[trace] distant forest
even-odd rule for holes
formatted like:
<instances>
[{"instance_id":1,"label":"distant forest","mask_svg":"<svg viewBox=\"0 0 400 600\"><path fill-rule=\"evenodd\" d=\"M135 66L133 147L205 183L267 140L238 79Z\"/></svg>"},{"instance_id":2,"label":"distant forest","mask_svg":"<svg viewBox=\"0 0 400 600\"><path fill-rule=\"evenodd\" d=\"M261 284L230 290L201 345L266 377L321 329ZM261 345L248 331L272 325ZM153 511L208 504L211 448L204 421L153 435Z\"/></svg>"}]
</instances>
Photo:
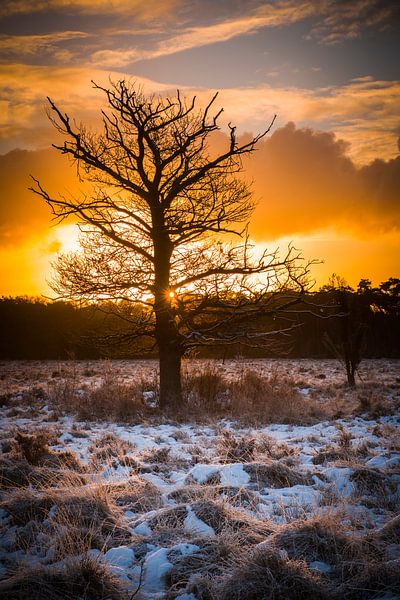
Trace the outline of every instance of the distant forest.
<instances>
[{"instance_id":1,"label":"distant forest","mask_svg":"<svg viewBox=\"0 0 400 600\"><path fill-rule=\"evenodd\" d=\"M330 284L311 294L307 294L291 313L285 317L285 323L276 323L273 315L253 317L251 327L272 330L286 328L289 321L294 327L289 336L277 336L275 342L264 348L247 347L241 343L225 347L207 347L199 349L197 356L204 357L224 356L229 357L241 356L262 357L323 358L340 356L343 344L357 345L363 358L400 358L400 279L390 278L374 289L368 279L362 279L355 290L336 278ZM0 302L0 359L67 359L128 358L156 356L151 340L130 339L130 317L134 318L135 307L111 303L82 306L62 301L47 301L39 298L21 297L1 297Z\"/></svg>"}]
</instances>

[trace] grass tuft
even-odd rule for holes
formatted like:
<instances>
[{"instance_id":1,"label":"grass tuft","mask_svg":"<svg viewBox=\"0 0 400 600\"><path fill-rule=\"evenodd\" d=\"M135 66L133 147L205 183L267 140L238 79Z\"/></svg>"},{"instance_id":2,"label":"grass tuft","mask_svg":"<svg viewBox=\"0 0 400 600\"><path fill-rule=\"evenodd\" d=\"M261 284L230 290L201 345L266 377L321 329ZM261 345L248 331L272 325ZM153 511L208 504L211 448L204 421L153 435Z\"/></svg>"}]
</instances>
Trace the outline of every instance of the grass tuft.
<instances>
[{"instance_id":1,"label":"grass tuft","mask_svg":"<svg viewBox=\"0 0 400 600\"><path fill-rule=\"evenodd\" d=\"M123 592L120 584L116 578L105 565L87 556L71 559L60 567L44 566L28 568L23 566L12 577L0 582L0 596L9 600L25 600L29 598L37 600L90 600L121 600Z\"/></svg>"}]
</instances>

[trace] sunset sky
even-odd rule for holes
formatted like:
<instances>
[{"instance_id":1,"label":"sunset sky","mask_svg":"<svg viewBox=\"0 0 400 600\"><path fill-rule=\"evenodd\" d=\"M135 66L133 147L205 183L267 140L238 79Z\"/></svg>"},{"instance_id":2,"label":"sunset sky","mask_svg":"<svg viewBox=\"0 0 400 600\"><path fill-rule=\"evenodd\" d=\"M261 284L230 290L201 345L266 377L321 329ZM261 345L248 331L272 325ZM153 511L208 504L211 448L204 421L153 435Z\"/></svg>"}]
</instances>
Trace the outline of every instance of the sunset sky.
<instances>
[{"instance_id":1,"label":"sunset sky","mask_svg":"<svg viewBox=\"0 0 400 600\"><path fill-rule=\"evenodd\" d=\"M61 140L47 119L45 98L50 95L62 109L80 121L95 125L103 98L92 87L91 80L107 85L108 79L128 78L143 85L146 92L174 93L179 87L187 97L196 94L200 103L209 99L216 90L220 91L217 104L224 107L223 132L228 121L236 124L240 135L261 133L276 112L277 118L272 131L246 165L246 177L252 180L257 207L249 229L255 241L272 249L292 242L308 257L325 261L313 270L319 286L335 271L353 285L366 276L377 284L391 276L400 276L400 66L400 3L383 0L93 0L2 0L0 7L0 295L49 293L46 283L56 252L75 248L75 225L53 226L45 203L28 191L31 173L51 192L75 192L77 185L73 168L49 146Z\"/></svg>"}]
</instances>

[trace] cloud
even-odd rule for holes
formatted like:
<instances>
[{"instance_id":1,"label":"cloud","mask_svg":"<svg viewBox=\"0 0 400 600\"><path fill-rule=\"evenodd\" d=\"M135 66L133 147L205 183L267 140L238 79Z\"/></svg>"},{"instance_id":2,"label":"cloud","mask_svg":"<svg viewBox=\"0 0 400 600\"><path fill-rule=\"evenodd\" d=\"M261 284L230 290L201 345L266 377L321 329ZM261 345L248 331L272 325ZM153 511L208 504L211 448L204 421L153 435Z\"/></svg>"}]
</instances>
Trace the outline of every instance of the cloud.
<instances>
[{"instance_id":1,"label":"cloud","mask_svg":"<svg viewBox=\"0 0 400 600\"><path fill-rule=\"evenodd\" d=\"M357 167L348 155L349 145L330 132L320 132L307 128L299 128L289 122L260 143L257 150L244 163L246 179L253 180L254 195L258 203L252 224L252 231L258 239L267 239L308 234L325 229L349 232L361 236L400 230L400 157L387 161L377 160L363 167ZM29 173L43 181L50 193L77 193L83 189L75 177L75 171L66 160L51 149L34 152L16 150L0 157L0 177L3 189L0 206L0 245L17 245L23 239L47 230L50 220L50 214L45 204L28 190L30 184ZM221 132L213 139L213 147L220 150L229 143L227 135Z\"/></svg>"},{"instance_id":2,"label":"cloud","mask_svg":"<svg viewBox=\"0 0 400 600\"><path fill-rule=\"evenodd\" d=\"M264 3L249 13L236 18L227 20L209 25L189 28L179 35L170 38L160 43L158 47L154 52L151 57L175 53L196 47L227 41L240 35L250 34L265 27L274 27L292 24L310 16L315 10L309 2L277 2L273 3Z\"/></svg>"},{"instance_id":3,"label":"cloud","mask_svg":"<svg viewBox=\"0 0 400 600\"><path fill-rule=\"evenodd\" d=\"M399 21L400 9L395 2L389 3L383 0L277 0L266 2L261 0L233 3L227 0L221 0L217 3L211 0L185 2L181 0L71 0L37 0L33 3L26 0L3 0L0 9L0 18L18 14L59 14L74 15L78 19L82 16L93 16L93 22L86 25L90 28L94 27L98 34L97 41L93 38L87 47L80 45L63 52L53 52L53 62L70 61L81 61L105 68L117 69L141 60L152 59L230 40L239 36L249 35L265 28L283 27L308 20L310 24L306 39L326 44L336 44L346 39L359 38L364 29L382 29L395 26ZM90 35L82 32L57 32L43 35L4 36L0 41L0 48L21 57L47 51L61 43ZM124 36L135 36L134 45L121 45L122 18L125 26ZM99 25L98 16L108 16L109 26ZM154 36L150 46L145 36ZM59 25L54 19L54 26L58 29Z\"/></svg>"},{"instance_id":4,"label":"cloud","mask_svg":"<svg viewBox=\"0 0 400 600\"><path fill-rule=\"evenodd\" d=\"M292 122L274 131L244 163L246 180L253 180L253 190L257 204L250 226L250 234L260 245L268 241L270 249L278 244L283 248L290 240L303 249L305 256L326 259L326 264L315 272L320 282L324 282L330 272L340 272L353 284L362 275L380 280L396 274L395 252L400 246L400 157L387 161L377 160L363 167L357 167L348 155L348 144L331 133L296 127ZM52 227L51 215L46 203L29 191L31 173L39 178L50 194L80 194L83 188L76 178L74 168L52 149L34 151L16 150L0 157L0 180L3 184L0 199L0 255L3 278L0 293L37 293L45 289L45 279L49 276L51 259L60 246L65 250L74 244L72 225ZM229 145L228 136L220 131L213 141L213 148Z\"/></svg>"},{"instance_id":5,"label":"cloud","mask_svg":"<svg viewBox=\"0 0 400 600\"><path fill-rule=\"evenodd\" d=\"M39 35L0 35L0 51L4 53L3 56L12 54L15 55L34 55L40 52L54 52L58 44L64 42L77 39L82 39L90 37L89 33L78 31L64 31L47 34Z\"/></svg>"},{"instance_id":6,"label":"cloud","mask_svg":"<svg viewBox=\"0 0 400 600\"><path fill-rule=\"evenodd\" d=\"M295 23L315 13L315 6L307 2L280 1L272 3L263 3L259 6L245 10L242 8L239 15L227 18L222 15L214 14L214 21L207 24L194 26L187 23L181 24L177 15L180 33L170 35L159 41L150 50L138 47L116 48L110 48L94 51L90 62L103 68L108 67L119 68L135 62L174 54L191 49L218 43L222 43L239 36L252 34L265 27L275 27ZM204 9L200 12L194 7L193 15L199 12L198 20L204 19ZM190 21L195 20L194 15ZM236 12L233 8L231 12Z\"/></svg>"},{"instance_id":7,"label":"cloud","mask_svg":"<svg viewBox=\"0 0 400 600\"><path fill-rule=\"evenodd\" d=\"M348 155L348 144L331 133L314 131L308 128L298 128L291 122L279 129L259 145L258 149L245 164L247 176L253 179L254 196L259 200L252 223L252 233L259 239L267 239L308 234L323 230L346 232L361 237L371 237L393 231L400 233L400 157L387 161L377 160L361 168L357 167Z\"/></svg>"},{"instance_id":8,"label":"cloud","mask_svg":"<svg viewBox=\"0 0 400 600\"><path fill-rule=\"evenodd\" d=\"M321 15L316 25L311 30L307 37L309 39L315 39L324 44L331 45L338 44L348 39L353 39L360 38L364 30L372 29L378 31L396 27L399 23L400 15L400 7L398 2L389 2L386 0L326 0L321 6Z\"/></svg>"},{"instance_id":9,"label":"cloud","mask_svg":"<svg viewBox=\"0 0 400 600\"><path fill-rule=\"evenodd\" d=\"M95 66L103 69L108 68L121 68L133 63L146 57L146 53L135 48L128 48L130 49L100 50L93 53L91 57L91 63Z\"/></svg>"},{"instance_id":10,"label":"cloud","mask_svg":"<svg viewBox=\"0 0 400 600\"><path fill-rule=\"evenodd\" d=\"M379 30L394 25L399 19L400 10L395 3L388 3L383 0L278 0L266 2L255 0L233 4L226 0L216 3L210 0L184 2L180 0L110 0L39 0L34 3L23 0L4 0L0 8L0 18L16 14L36 14L56 12L75 15L77 19L83 16L93 16L93 21L85 26L98 34L76 31L57 32L40 35L15 35L0 37L0 47L6 55L18 57L19 62L30 57L40 55L53 63L88 64L104 69L118 69L139 61L168 56L195 48L226 42L240 36L253 34L265 28L284 27L308 20L310 29L305 38L327 44L335 44L347 39L360 37L364 29L373 27ZM104 22L97 19L101 15L109 17L109 24L104 27ZM69 47L59 49L59 45L67 42ZM84 38L91 36L90 42L85 44ZM54 21L54 27L58 29L59 25ZM125 28L121 29L123 18Z\"/></svg>"},{"instance_id":11,"label":"cloud","mask_svg":"<svg viewBox=\"0 0 400 600\"><path fill-rule=\"evenodd\" d=\"M27 189L32 185L31 174L42 181L46 181L46 185L51 193L71 191L76 193L80 187L76 178L75 171L65 158L59 157L55 150L47 150L38 151L15 150L0 156L0 180L2 184L2 192L0 196L0 247L16 247L30 239L39 239L48 231L51 224L51 213L44 201Z\"/></svg>"},{"instance_id":12,"label":"cloud","mask_svg":"<svg viewBox=\"0 0 400 600\"><path fill-rule=\"evenodd\" d=\"M278 115L277 124L281 125L288 121L293 121L301 125L308 125L317 129L334 131L342 138L351 144L349 152L356 163L368 163L377 158L390 159L397 155L395 141L398 136L400 119L398 111L398 99L400 92L400 81L377 81L369 77L352 81L345 85L311 89L301 88L262 86L250 88L234 88L222 90L219 101L232 122L249 131L261 131L274 114Z\"/></svg>"},{"instance_id":13,"label":"cloud","mask_svg":"<svg viewBox=\"0 0 400 600\"><path fill-rule=\"evenodd\" d=\"M255 87L222 89L217 103L225 108L226 121L233 121L241 130L257 132L263 130L274 114L278 114L277 124L282 125L288 121L293 121L301 125L335 132L342 138L351 143L350 154L357 163L367 163L377 158L390 159L397 155L395 141L399 134L400 120L398 110L400 81L377 81L370 77L363 77L343 85L312 89L263 85ZM61 67L12 64L0 66L0 152L6 152L16 147L33 149L54 143L56 135L45 114L46 96L50 96L67 112L78 121L93 124L98 123L99 111L104 102L103 96L92 88L91 79L108 87L110 81L128 77L123 72L83 67ZM173 83L165 84L139 77L129 78L143 87L146 93L175 93L176 87ZM208 101L213 93L210 89L180 87L187 96L197 95L200 103Z\"/></svg>"},{"instance_id":14,"label":"cloud","mask_svg":"<svg viewBox=\"0 0 400 600\"><path fill-rule=\"evenodd\" d=\"M0 17L8 17L12 15L31 14L55 11L71 13L95 15L102 14L111 14L133 15L137 19L141 21L146 21L150 18L155 18L172 12L175 7L180 3L180 0L146 0L146 3L141 0L35 0L35 3L30 0L2 0L0 7Z\"/></svg>"},{"instance_id":15,"label":"cloud","mask_svg":"<svg viewBox=\"0 0 400 600\"><path fill-rule=\"evenodd\" d=\"M104 98L98 90L93 89L92 79L101 85L108 86L110 79L117 80L126 78L126 74L117 71L111 72L98 69L89 69L77 67L51 67L14 64L0 65L0 152L4 153L17 147L30 149L47 147L56 141L57 135L46 115L47 102L45 97L49 96L60 105L62 109L77 120L92 126L97 126ZM133 80L145 88L148 93L174 89L176 86L169 86L138 77Z\"/></svg>"}]
</instances>

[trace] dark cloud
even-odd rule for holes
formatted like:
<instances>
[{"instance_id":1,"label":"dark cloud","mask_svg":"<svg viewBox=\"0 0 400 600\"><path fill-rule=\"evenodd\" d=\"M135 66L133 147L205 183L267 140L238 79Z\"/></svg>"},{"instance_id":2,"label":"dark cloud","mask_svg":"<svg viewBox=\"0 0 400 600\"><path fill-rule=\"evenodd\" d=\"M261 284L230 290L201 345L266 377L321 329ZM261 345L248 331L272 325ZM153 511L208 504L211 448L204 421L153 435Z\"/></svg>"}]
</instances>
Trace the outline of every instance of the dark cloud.
<instances>
[{"instance_id":1,"label":"dark cloud","mask_svg":"<svg viewBox=\"0 0 400 600\"><path fill-rule=\"evenodd\" d=\"M321 10L321 16L317 23L312 29L309 36L310 39L314 38L325 44L336 44L348 39L359 38L364 30L368 29L376 31L381 31L390 28L394 29L400 24L400 7L399 3L395 1L379 0L325 0L327 1L318 3Z\"/></svg>"},{"instance_id":2,"label":"dark cloud","mask_svg":"<svg viewBox=\"0 0 400 600\"><path fill-rule=\"evenodd\" d=\"M309 233L329 228L338 231L346 231L362 235L400 229L400 157L387 161L377 160L362 168L358 168L347 155L348 144L336 138L333 133L317 132L311 129L297 129L293 123L288 123L285 127L278 129L267 139L260 144L258 149L246 163L246 172L254 181L253 187L258 203L252 224L252 231L259 239Z\"/></svg>"}]
</instances>

